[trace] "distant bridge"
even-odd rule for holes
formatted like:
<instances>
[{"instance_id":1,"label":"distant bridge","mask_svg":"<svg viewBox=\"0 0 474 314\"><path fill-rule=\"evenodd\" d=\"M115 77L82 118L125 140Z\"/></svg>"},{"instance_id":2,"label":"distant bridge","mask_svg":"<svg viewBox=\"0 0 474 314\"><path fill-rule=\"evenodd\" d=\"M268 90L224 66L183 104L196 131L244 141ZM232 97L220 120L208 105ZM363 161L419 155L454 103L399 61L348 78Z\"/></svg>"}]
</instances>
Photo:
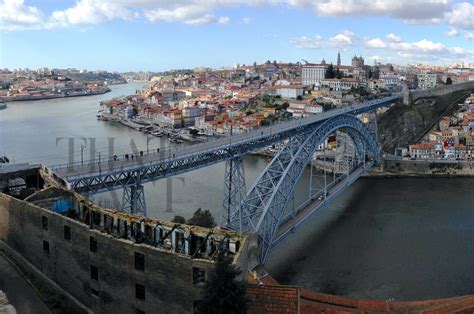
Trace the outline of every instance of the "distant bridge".
<instances>
[{"instance_id":1,"label":"distant bridge","mask_svg":"<svg viewBox=\"0 0 474 314\"><path fill-rule=\"evenodd\" d=\"M73 163L51 167L56 174L68 181L73 189L81 193L97 193L124 188L123 209L132 212L146 215L146 207L142 184L211 165L226 160L225 185L225 195L220 225L225 228L258 234L260 254L260 262L264 263L269 251L306 222L319 208L323 207L373 166L380 161L377 133L376 115L368 124L364 124L357 116L365 113L375 113L376 109L393 104L401 96L392 96L370 101L357 105L329 111L304 118L291 120L241 134L236 134L207 142L174 149L163 150L137 157L133 160L128 159L115 160L110 157L85 163ZM298 209L289 206L294 194L294 189L307 165L313 160L315 152L326 162L327 138L337 133L334 162L334 168L345 170L329 173L325 170L316 170L311 165L311 181L307 200ZM249 190L245 188L242 159L245 154L273 145L282 144L283 148L279 151Z\"/></svg>"}]
</instances>

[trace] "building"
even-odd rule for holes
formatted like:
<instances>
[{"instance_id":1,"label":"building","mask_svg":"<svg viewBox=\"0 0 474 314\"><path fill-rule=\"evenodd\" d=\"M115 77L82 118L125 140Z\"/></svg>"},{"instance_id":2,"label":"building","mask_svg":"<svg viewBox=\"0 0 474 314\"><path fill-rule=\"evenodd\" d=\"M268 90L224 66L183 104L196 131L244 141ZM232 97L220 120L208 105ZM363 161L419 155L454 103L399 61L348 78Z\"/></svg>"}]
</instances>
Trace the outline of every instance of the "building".
<instances>
[{"instance_id":1,"label":"building","mask_svg":"<svg viewBox=\"0 0 474 314\"><path fill-rule=\"evenodd\" d=\"M302 96L304 93L304 86L300 85L281 85L279 86L271 86L269 89L271 94L280 96L283 98L291 99L295 99L299 96Z\"/></svg>"},{"instance_id":2,"label":"building","mask_svg":"<svg viewBox=\"0 0 474 314\"><path fill-rule=\"evenodd\" d=\"M351 90L352 87L357 88L359 87L359 83L358 80L351 78L343 78L341 79L322 79L320 83L321 87L329 87L331 90L336 91L344 91Z\"/></svg>"},{"instance_id":3,"label":"building","mask_svg":"<svg viewBox=\"0 0 474 314\"><path fill-rule=\"evenodd\" d=\"M352 67L359 68L364 68L364 59L360 56L361 57L357 57L355 54L354 57L352 59Z\"/></svg>"},{"instance_id":4,"label":"building","mask_svg":"<svg viewBox=\"0 0 474 314\"><path fill-rule=\"evenodd\" d=\"M337 61L337 65L338 67L341 66L341 57L339 52L338 51Z\"/></svg>"},{"instance_id":5,"label":"building","mask_svg":"<svg viewBox=\"0 0 474 314\"><path fill-rule=\"evenodd\" d=\"M25 182L32 182L8 194L0 193L0 242L4 242L35 267L39 271L94 313L193 313L203 296L205 282L213 268L217 250L223 247L229 252L234 264L244 270L249 269L247 254L256 253L248 251L249 237L220 229L212 229L173 223L100 207L73 191L67 189L65 182L55 176L46 168L40 166L15 172L16 177L24 178Z\"/></svg>"},{"instance_id":6,"label":"building","mask_svg":"<svg viewBox=\"0 0 474 314\"><path fill-rule=\"evenodd\" d=\"M418 144L410 145L409 147L410 157L413 159L429 159L434 157L435 153L434 145L433 144L425 143L420 143L422 144Z\"/></svg>"},{"instance_id":7,"label":"building","mask_svg":"<svg viewBox=\"0 0 474 314\"><path fill-rule=\"evenodd\" d=\"M436 85L437 77L435 73L419 73L421 74L417 74L418 84L418 88L421 89L428 89L436 87Z\"/></svg>"},{"instance_id":8,"label":"building","mask_svg":"<svg viewBox=\"0 0 474 314\"><path fill-rule=\"evenodd\" d=\"M324 79L325 77L328 66L324 60L324 58L321 63L322 64L312 64L308 63L302 66L302 84L305 85L313 85L318 86L320 85L320 81Z\"/></svg>"}]
</instances>

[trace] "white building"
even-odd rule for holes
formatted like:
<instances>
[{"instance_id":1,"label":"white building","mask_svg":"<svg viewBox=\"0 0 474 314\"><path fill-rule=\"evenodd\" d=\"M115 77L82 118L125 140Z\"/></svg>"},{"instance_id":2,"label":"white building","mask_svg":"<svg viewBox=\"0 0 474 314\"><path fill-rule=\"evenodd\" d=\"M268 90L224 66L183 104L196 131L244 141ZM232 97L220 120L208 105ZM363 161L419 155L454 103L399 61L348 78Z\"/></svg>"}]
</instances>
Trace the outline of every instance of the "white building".
<instances>
[{"instance_id":1,"label":"white building","mask_svg":"<svg viewBox=\"0 0 474 314\"><path fill-rule=\"evenodd\" d=\"M291 99L295 99L299 96L302 96L304 93L304 86L298 85L281 85L279 86L272 86L269 88L272 94L281 96L283 98Z\"/></svg>"},{"instance_id":2,"label":"white building","mask_svg":"<svg viewBox=\"0 0 474 314\"><path fill-rule=\"evenodd\" d=\"M325 79L321 80L321 86L330 88L334 91L349 90L353 87L355 88L359 87L359 83L356 79L350 78L343 78L341 79Z\"/></svg>"},{"instance_id":3,"label":"white building","mask_svg":"<svg viewBox=\"0 0 474 314\"><path fill-rule=\"evenodd\" d=\"M318 86L320 85L320 81L324 79L328 66L326 63L318 64L312 64L308 63L302 66L302 84L305 85L313 85Z\"/></svg>"},{"instance_id":4,"label":"white building","mask_svg":"<svg viewBox=\"0 0 474 314\"><path fill-rule=\"evenodd\" d=\"M435 73L421 73L417 75L418 81L418 88L421 89L428 89L436 87L436 82L437 78Z\"/></svg>"}]
</instances>

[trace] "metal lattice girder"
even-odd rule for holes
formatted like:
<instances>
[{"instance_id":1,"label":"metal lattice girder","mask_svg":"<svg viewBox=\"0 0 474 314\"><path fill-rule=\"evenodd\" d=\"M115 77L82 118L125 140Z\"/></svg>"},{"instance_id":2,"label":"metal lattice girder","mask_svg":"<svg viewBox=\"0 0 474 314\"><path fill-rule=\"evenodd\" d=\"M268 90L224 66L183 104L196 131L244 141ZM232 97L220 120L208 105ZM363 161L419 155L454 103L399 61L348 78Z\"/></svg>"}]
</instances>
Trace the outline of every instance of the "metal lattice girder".
<instances>
[{"instance_id":1,"label":"metal lattice girder","mask_svg":"<svg viewBox=\"0 0 474 314\"><path fill-rule=\"evenodd\" d=\"M230 227L231 219L231 215L239 206L245 195L246 191L244 169L242 157L240 155L226 161L224 185L224 197L220 225L224 227ZM241 230L240 219L237 225L232 226L232 229Z\"/></svg>"},{"instance_id":2,"label":"metal lattice girder","mask_svg":"<svg viewBox=\"0 0 474 314\"><path fill-rule=\"evenodd\" d=\"M367 148L375 160L379 161L377 142L368 128L358 119L350 115L340 115L325 122L313 130L310 134L298 135L291 139L284 149L274 158L248 193L240 208L242 217L248 221L248 228L258 233L261 263L264 263L287 204L302 173L317 148L328 136L337 130L343 130L351 129L359 134L363 138Z\"/></svg>"},{"instance_id":3,"label":"metal lattice girder","mask_svg":"<svg viewBox=\"0 0 474 314\"><path fill-rule=\"evenodd\" d=\"M134 214L139 214L143 216L147 216L145 197L144 193L144 189L142 185L133 185L131 186L124 187L124 190L122 200L122 210Z\"/></svg>"},{"instance_id":4,"label":"metal lattice girder","mask_svg":"<svg viewBox=\"0 0 474 314\"><path fill-rule=\"evenodd\" d=\"M97 193L119 189L136 183L136 178L128 176L128 173L140 174L143 183L157 180L193 170L233 158L238 153L243 154L275 144L298 135L306 134L327 121L342 114L358 115L391 104L401 96L393 96L367 102L361 105L337 110L301 119L294 119L268 128L264 131L257 130L242 134L237 134L231 137L239 140L230 140L225 144L226 139L213 142L191 145L196 148L185 154L179 154L175 157L167 157L156 154L156 159L142 163L138 158L131 166L116 166L112 161L104 161L102 167L93 164L81 166L61 167L53 168L56 174L68 181L73 189L80 193Z\"/></svg>"}]
</instances>

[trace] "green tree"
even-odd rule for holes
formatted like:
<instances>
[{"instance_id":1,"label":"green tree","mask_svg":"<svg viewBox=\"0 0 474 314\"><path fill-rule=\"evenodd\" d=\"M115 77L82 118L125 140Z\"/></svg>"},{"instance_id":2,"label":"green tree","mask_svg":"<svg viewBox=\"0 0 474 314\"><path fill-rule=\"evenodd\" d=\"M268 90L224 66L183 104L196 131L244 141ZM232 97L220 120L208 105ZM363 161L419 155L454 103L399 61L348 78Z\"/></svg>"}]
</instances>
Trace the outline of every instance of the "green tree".
<instances>
[{"instance_id":1,"label":"green tree","mask_svg":"<svg viewBox=\"0 0 474 314\"><path fill-rule=\"evenodd\" d=\"M326 79L330 79L335 78L335 73L333 64L331 63L328 67L326 71L325 76Z\"/></svg>"},{"instance_id":2,"label":"green tree","mask_svg":"<svg viewBox=\"0 0 474 314\"><path fill-rule=\"evenodd\" d=\"M245 281L240 281L238 278L242 272L232 264L232 259L222 247L221 248L217 256L215 268L210 272L208 281L206 282L203 300L198 307L198 313L221 314L235 314L246 313L247 309L246 284Z\"/></svg>"},{"instance_id":3,"label":"green tree","mask_svg":"<svg viewBox=\"0 0 474 314\"><path fill-rule=\"evenodd\" d=\"M298 95L296 99L300 101L304 98L300 95Z\"/></svg>"},{"instance_id":4,"label":"green tree","mask_svg":"<svg viewBox=\"0 0 474 314\"><path fill-rule=\"evenodd\" d=\"M453 84L452 83L452 80L449 76L446 80L446 84L449 85Z\"/></svg>"},{"instance_id":5,"label":"green tree","mask_svg":"<svg viewBox=\"0 0 474 314\"><path fill-rule=\"evenodd\" d=\"M336 70L335 76L337 79L341 79L342 77L342 71L341 73L338 67Z\"/></svg>"},{"instance_id":6,"label":"green tree","mask_svg":"<svg viewBox=\"0 0 474 314\"><path fill-rule=\"evenodd\" d=\"M184 217L179 215L175 215L172 220L173 223L185 224L186 222L185 218Z\"/></svg>"},{"instance_id":7,"label":"green tree","mask_svg":"<svg viewBox=\"0 0 474 314\"><path fill-rule=\"evenodd\" d=\"M209 210L203 210L199 207L195 212L192 218L191 218L186 222L188 223L186 224L199 226L207 228L212 228L216 226L215 220Z\"/></svg>"}]
</instances>

